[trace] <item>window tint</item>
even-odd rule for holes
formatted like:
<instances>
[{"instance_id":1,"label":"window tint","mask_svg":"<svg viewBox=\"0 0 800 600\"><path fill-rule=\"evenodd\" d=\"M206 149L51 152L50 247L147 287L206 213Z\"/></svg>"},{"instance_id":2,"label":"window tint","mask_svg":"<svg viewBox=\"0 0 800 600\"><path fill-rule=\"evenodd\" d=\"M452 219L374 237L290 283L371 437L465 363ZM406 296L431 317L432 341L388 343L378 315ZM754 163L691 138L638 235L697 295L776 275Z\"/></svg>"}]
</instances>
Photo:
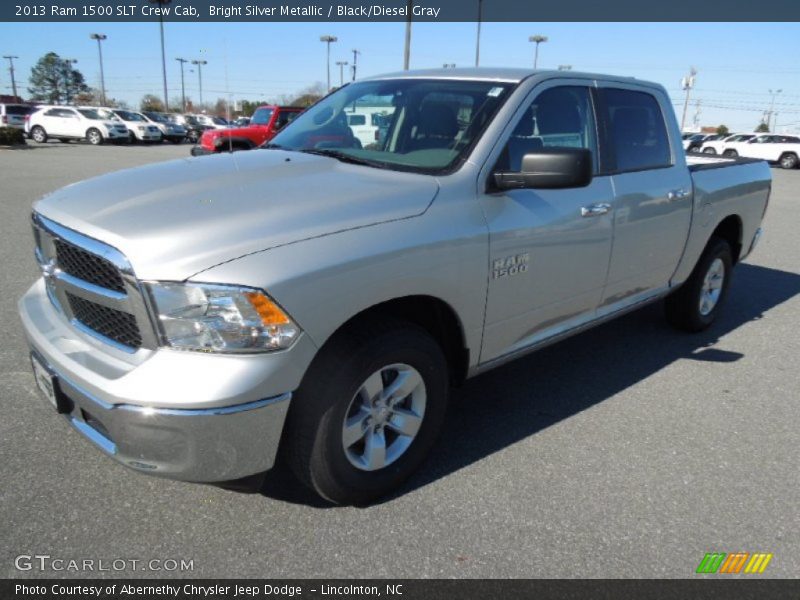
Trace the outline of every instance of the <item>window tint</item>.
<instances>
[{"instance_id":1,"label":"window tint","mask_svg":"<svg viewBox=\"0 0 800 600\"><path fill-rule=\"evenodd\" d=\"M672 162L669 141L662 112L655 98L649 93L618 89L606 88L602 92L608 114L611 145L616 157L616 171L631 171L670 166Z\"/></svg>"},{"instance_id":2,"label":"window tint","mask_svg":"<svg viewBox=\"0 0 800 600\"><path fill-rule=\"evenodd\" d=\"M276 129L280 129L289 123L299 114L298 112L281 110L278 114L275 125Z\"/></svg>"},{"instance_id":3,"label":"window tint","mask_svg":"<svg viewBox=\"0 0 800 600\"><path fill-rule=\"evenodd\" d=\"M592 151L596 170L597 156L596 128L590 95L588 88L577 86L563 86L549 89L539 94L525 113L513 132L498 165L499 170L520 171L523 156L545 147L587 148Z\"/></svg>"},{"instance_id":4,"label":"window tint","mask_svg":"<svg viewBox=\"0 0 800 600\"><path fill-rule=\"evenodd\" d=\"M354 115L348 115L349 126L362 126L366 125L366 115Z\"/></svg>"}]
</instances>

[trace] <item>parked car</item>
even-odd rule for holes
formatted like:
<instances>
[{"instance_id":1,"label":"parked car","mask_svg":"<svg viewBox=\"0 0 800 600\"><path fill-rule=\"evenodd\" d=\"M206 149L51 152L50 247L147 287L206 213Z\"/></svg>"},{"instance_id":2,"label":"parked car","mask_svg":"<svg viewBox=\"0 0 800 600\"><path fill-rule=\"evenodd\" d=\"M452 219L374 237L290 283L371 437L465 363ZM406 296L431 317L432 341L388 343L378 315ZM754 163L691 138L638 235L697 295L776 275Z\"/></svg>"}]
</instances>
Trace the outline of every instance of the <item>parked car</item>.
<instances>
[{"instance_id":1,"label":"parked car","mask_svg":"<svg viewBox=\"0 0 800 600\"><path fill-rule=\"evenodd\" d=\"M685 155L670 97L663 86L631 78L520 69L442 69L362 79L337 90L303 113L260 151L156 164L105 175L51 193L34 204L36 255L44 273L18 303L38 386L57 412L109 457L141 473L191 481L231 481L270 469L279 455L308 487L334 503L367 503L394 490L420 466L447 420L448 389L468 378L649 303L665 300L667 319L679 329L697 332L712 326L725 303L733 270L756 246L772 183L766 162ZM348 128L344 112L355 103L378 97L396 108L382 148L364 149Z\"/></svg>"},{"instance_id":2,"label":"parked car","mask_svg":"<svg viewBox=\"0 0 800 600\"><path fill-rule=\"evenodd\" d=\"M794 169L800 167L800 137L772 134L758 136L739 146L733 151L739 156L765 160L771 163L778 164L785 169Z\"/></svg>"},{"instance_id":3,"label":"parked car","mask_svg":"<svg viewBox=\"0 0 800 600\"><path fill-rule=\"evenodd\" d=\"M693 152L697 152L704 141L711 137L711 134L697 133L699 134L694 134L682 140L684 150L688 153Z\"/></svg>"},{"instance_id":4,"label":"parked car","mask_svg":"<svg viewBox=\"0 0 800 600\"><path fill-rule=\"evenodd\" d=\"M169 114L149 111L143 111L142 113L150 123L158 127L161 132L162 139L176 144L181 143L187 138L187 132L184 126L170 121Z\"/></svg>"},{"instance_id":5,"label":"parked car","mask_svg":"<svg viewBox=\"0 0 800 600\"><path fill-rule=\"evenodd\" d=\"M0 127L12 127L25 130L25 118L34 111L34 107L28 105L20 104L0 103Z\"/></svg>"},{"instance_id":6,"label":"parked car","mask_svg":"<svg viewBox=\"0 0 800 600\"><path fill-rule=\"evenodd\" d=\"M248 126L246 127L208 130L202 134L199 145L192 148L191 153L194 156L217 153L227 151L236 151L253 149L272 139L277 133L303 111L302 107L260 106L254 113Z\"/></svg>"},{"instance_id":7,"label":"parked car","mask_svg":"<svg viewBox=\"0 0 800 600\"><path fill-rule=\"evenodd\" d=\"M167 116L170 122L182 125L186 130L186 139L191 143L196 144L200 138L203 132L213 129L212 127L202 124L191 115L175 114L171 114Z\"/></svg>"},{"instance_id":8,"label":"parked car","mask_svg":"<svg viewBox=\"0 0 800 600\"><path fill-rule=\"evenodd\" d=\"M193 117L201 124L214 129L226 129L230 127L230 125L224 118L217 116L201 114L194 114Z\"/></svg>"},{"instance_id":9,"label":"parked car","mask_svg":"<svg viewBox=\"0 0 800 600\"><path fill-rule=\"evenodd\" d=\"M251 120L250 117L240 117L236 119L235 119L233 123L233 126L238 127L245 127L249 125Z\"/></svg>"},{"instance_id":10,"label":"parked car","mask_svg":"<svg viewBox=\"0 0 800 600\"><path fill-rule=\"evenodd\" d=\"M724 150L731 144L741 142L745 142L756 137L757 134L732 134L721 139L705 140L702 144L700 151L705 154L710 154L714 155L719 154L723 154Z\"/></svg>"},{"instance_id":11,"label":"parked car","mask_svg":"<svg viewBox=\"0 0 800 600\"><path fill-rule=\"evenodd\" d=\"M33 140L39 143L45 143L50 138L56 138L63 142L67 142L73 140L84 139L93 145L99 145L106 141L126 141L128 137L128 131L124 124L103 117L97 111L87 108L78 108L67 106L45 106L37 110L29 116L25 123L26 131Z\"/></svg>"}]
</instances>

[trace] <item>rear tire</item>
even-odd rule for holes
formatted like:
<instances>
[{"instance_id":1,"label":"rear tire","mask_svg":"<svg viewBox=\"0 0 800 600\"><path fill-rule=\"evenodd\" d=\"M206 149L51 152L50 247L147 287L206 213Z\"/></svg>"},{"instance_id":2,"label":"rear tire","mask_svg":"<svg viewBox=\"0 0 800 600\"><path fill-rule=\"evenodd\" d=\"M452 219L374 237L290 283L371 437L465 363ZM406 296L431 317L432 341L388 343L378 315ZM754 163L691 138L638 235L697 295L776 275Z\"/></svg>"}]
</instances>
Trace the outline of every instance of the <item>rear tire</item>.
<instances>
[{"instance_id":1,"label":"rear tire","mask_svg":"<svg viewBox=\"0 0 800 600\"><path fill-rule=\"evenodd\" d=\"M733 158L735 158L739 156L737 151L736 150L732 150L728 149L730 150L726 150L723 152L723 156Z\"/></svg>"},{"instance_id":2,"label":"rear tire","mask_svg":"<svg viewBox=\"0 0 800 600\"><path fill-rule=\"evenodd\" d=\"M707 147L709 148L705 148L703 151L704 154L715 155L717 154L716 150L712 147Z\"/></svg>"},{"instance_id":3,"label":"rear tire","mask_svg":"<svg viewBox=\"0 0 800 600\"><path fill-rule=\"evenodd\" d=\"M326 499L337 504L365 504L398 488L421 464L433 446L445 417L449 380L445 356L436 341L423 329L413 324L391 319L369 320L337 334L323 349L308 371L292 402L281 449L298 479ZM397 394L391 394L393 383L400 387Z\"/></svg>"},{"instance_id":4,"label":"rear tire","mask_svg":"<svg viewBox=\"0 0 800 600\"><path fill-rule=\"evenodd\" d=\"M40 143L47 143L48 137L44 129L40 126L34 126L31 130L31 137L35 142Z\"/></svg>"},{"instance_id":5,"label":"rear tire","mask_svg":"<svg viewBox=\"0 0 800 600\"><path fill-rule=\"evenodd\" d=\"M97 146L102 144L104 140L102 134L97 128L92 128L87 131L86 136L87 141L92 145Z\"/></svg>"},{"instance_id":6,"label":"rear tire","mask_svg":"<svg viewBox=\"0 0 800 600\"><path fill-rule=\"evenodd\" d=\"M678 329L690 332L698 332L704 330L713 324L726 299L732 272L733 263L731 247L726 240L718 237L712 237L689 278L679 289L666 298L665 311L668 322Z\"/></svg>"},{"instance_id":7,"label":"rear tire","mask_svg":"<svg viewBox=\"0 0 800 600\"><path fill-rule=\"evenodd\" d=\"M781 156L780 161L780 166L784 169L794 169L798 167L798 156L792 153L788 153Z\"/></svg>"}]
</instances>

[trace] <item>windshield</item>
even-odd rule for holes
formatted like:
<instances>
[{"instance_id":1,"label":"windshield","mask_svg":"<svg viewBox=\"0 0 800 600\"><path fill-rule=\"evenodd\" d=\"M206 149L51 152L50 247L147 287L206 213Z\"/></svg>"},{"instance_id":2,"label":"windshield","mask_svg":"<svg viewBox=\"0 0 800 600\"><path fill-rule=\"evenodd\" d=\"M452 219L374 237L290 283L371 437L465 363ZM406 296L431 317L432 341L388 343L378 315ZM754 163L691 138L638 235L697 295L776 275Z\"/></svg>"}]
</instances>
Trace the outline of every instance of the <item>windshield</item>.
<instances>
[{"instance_id":1,"label":"windshield","mask_svg":"<svg viewBox=\"0 0 800 600\"><path fill-rule=\"evenodd\" d=\"M140 122L146 122L146 119L140 114L128 111L119 110L115 112L123 121Z\"/></svg>"},{"instance_id":2,"label":"windshield","mask_svg":"<svg viewBox=\"0 0 800 600\"><path fill-rule=\"evenodd\" d=\"M167 123L168 119L163 115L158 113L148 112L144 114L153 121L161 123Z\"/></svg>"},{"instance_id":3,"label":"windshield","mask_svg":"<svg viewBox=\"0 0 800 600\"><path fill-rule=\"evenodd\" d=\"M267 108L258 108L254 113L251 119L250 124L257 125L268 125L272 117L273 113L273 109Z\"/></svg>"},{"instance_id":4,"label":"windshield","mask_svg":"<svg viewBox=\"0 0 800 600\"><path fill-rule=\"evenodd\" d=\"M461 159L478 139L508 95L514 84L483 81L400 79L359 82L343 87L301 114L276 136L268 147L332 155L336 158L382 167L423 172L438 172L448 169ZM365 115L365 122L381 124L353 128L348 125L354 115Z\"/></svg>"},{"instance_id":5,"label":"windshield","mask_svg":"<svg viewBox=\"0 0 800 600\"><path fill-rule=\"evenodd\" d=\"M80 114L82 114L85 118L93 120L101 120L102 118L97 111L93 110L85 109L79 109Z\"/></svg>"}]
</instances>

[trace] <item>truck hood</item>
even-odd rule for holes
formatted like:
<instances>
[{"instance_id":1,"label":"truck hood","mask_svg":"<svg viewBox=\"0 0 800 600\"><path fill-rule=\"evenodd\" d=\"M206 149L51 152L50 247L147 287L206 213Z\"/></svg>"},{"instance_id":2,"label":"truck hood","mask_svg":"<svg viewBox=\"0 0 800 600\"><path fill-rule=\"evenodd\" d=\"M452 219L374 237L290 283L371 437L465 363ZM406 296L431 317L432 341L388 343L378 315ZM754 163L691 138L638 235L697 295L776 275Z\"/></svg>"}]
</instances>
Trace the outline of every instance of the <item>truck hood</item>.
<instances>
[{"instance_id":1,"label":"truck hood","mask_svg":"<svg viewBox=\"0 0 800 600\"><path fill-rule=\"evenodd\" d=\"M277 150L253 151L185 159L116 172L69 186L41 199L34 207L40 214L69 228L114 246L126 255L140 279L182 280L216 265L255 252L312 238L423 214L439 189L435 177L342 163L332 158Z\"/></svg>"}]
</instances>

